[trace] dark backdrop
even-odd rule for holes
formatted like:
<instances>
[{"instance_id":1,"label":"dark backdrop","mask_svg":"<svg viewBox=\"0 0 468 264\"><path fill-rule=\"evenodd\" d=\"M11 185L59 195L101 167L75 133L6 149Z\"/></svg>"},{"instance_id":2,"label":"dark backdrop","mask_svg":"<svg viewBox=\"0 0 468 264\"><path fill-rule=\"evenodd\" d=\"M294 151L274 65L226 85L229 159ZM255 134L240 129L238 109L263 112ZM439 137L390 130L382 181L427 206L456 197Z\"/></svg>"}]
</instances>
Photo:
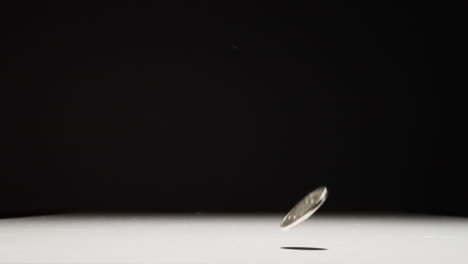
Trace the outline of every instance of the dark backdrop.
<instances>
[{"instance_id":1,"label":"dark backdrop","mask_svg":"<svg viewBox=\"0 0 468 264\"><path fill-rule=\"evenodd\" d=\"M106 6L54 5L4 7L3 37L8 47L3 50L7 87L7 115L13 122L4 121L6 159L0 177L0 215L64 212L284 212L305 193L320 185L327 185L331 193L323 211L382 211L468 215L464 179L465 142L462 134L446 117L451 116L463 123L464 114L445 112L441 80L446 79L442 68L458 68L457 60L449 55L463 47L458 41L463 37L465 25L459 10L424 10L417 6L368 8L340 6L252 6L232 2L219 6L193 4L167 7L135 4L115 4ZM447 23L440 15L453 19ZM449 63L440 63L445 56Z\"/></svg>"}]
</instances>

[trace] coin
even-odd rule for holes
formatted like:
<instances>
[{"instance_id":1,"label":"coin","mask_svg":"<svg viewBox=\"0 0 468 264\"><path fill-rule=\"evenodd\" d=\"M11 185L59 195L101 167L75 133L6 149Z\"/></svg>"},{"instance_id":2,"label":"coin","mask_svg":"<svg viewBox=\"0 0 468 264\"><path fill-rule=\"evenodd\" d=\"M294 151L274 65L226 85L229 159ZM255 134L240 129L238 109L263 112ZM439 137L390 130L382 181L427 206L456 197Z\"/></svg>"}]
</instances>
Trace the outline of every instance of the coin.
<instances>
[{"instance_id":1,"label":"coin","mask_svg":"<svg viewBox=\"0 0 468 264\"><path fill-rule=\"evenodd\" d=\"M314 214L325 201L328 195L328 191L326 187L322 186L314 190L308 194L293 207L284 218L281 223L280 227L284 231L288 230L296 226L304 221Z\"/></svg>"}]
</instances>

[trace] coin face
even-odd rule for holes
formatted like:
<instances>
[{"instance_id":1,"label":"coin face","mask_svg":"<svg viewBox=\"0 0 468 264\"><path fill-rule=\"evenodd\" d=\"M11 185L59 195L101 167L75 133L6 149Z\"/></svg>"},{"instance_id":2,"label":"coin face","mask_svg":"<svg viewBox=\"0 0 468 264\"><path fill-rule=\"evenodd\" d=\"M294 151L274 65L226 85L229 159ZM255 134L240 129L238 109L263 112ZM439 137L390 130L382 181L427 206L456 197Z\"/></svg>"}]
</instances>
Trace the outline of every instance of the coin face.
<instances>
[{"instance_id":1,"label":"coin face","mask_svg":"<svg viewBox=\"0 0 468 264\"><path fill-rule=\"evenodd\" d=\"M315 213L318 209L325 201L328 195L327 187L322 186L314 190L308 194L293 207L284 218L280 226L282 230L286 231L294 227L307 219Z\"/></svg>"}]
</instances>

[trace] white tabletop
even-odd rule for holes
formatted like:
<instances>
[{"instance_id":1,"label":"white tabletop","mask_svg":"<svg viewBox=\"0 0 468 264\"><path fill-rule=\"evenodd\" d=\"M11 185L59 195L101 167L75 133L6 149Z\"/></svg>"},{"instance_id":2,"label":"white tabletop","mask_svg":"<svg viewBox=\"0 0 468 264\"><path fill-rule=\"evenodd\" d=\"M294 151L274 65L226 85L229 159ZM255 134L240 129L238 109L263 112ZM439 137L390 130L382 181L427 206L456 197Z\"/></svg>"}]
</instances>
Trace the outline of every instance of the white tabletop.
<instances>
[{"instance_id":1,"label":"white tabletop","mask_svg":"<svg viewBox=\"0 0 468 264\"><path fill-rule=\"evenodd\" d=\"M290 231L285 232L280 230L281 215L105 215L61 215L0 219L0 263L93 263L185 263L374 263L468 263L468 218L425 216L376 216L324 215L319 213Z\"/></svg>"}]
</instances>

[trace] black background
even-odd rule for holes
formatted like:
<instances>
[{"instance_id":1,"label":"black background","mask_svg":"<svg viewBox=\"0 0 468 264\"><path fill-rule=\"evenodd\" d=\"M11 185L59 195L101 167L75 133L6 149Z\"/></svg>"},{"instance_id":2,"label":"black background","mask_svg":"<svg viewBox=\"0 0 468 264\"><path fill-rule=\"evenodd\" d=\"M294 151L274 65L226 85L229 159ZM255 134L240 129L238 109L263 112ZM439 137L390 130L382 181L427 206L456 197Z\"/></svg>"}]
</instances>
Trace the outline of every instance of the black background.
<instances>
[{"instance_id":1,"label":"black background","mask_svg":"<svg viewBox=\"0 0 468 264\"><path fill-rule=\"evenodd\" d=\"M50 212L285 212L296 200L315 187L325 184L331 192L323 211L350 212L400 212L468 215L466 185L465 152L463 98L455 94L445 97L448 86L453 87L453 76L464 74L461 56L465 26L461 10L387 5L377 7L306 5L258 5L227 2L219 6L198 4L166 6L133 3L98 6L43 4L36 6L8 6L2 9L4 49L6 115L4 122L6 157L0 178L0 214L4 216ZM447 110L455 104L459 109Z\"/></svg>"}]
</instances>

